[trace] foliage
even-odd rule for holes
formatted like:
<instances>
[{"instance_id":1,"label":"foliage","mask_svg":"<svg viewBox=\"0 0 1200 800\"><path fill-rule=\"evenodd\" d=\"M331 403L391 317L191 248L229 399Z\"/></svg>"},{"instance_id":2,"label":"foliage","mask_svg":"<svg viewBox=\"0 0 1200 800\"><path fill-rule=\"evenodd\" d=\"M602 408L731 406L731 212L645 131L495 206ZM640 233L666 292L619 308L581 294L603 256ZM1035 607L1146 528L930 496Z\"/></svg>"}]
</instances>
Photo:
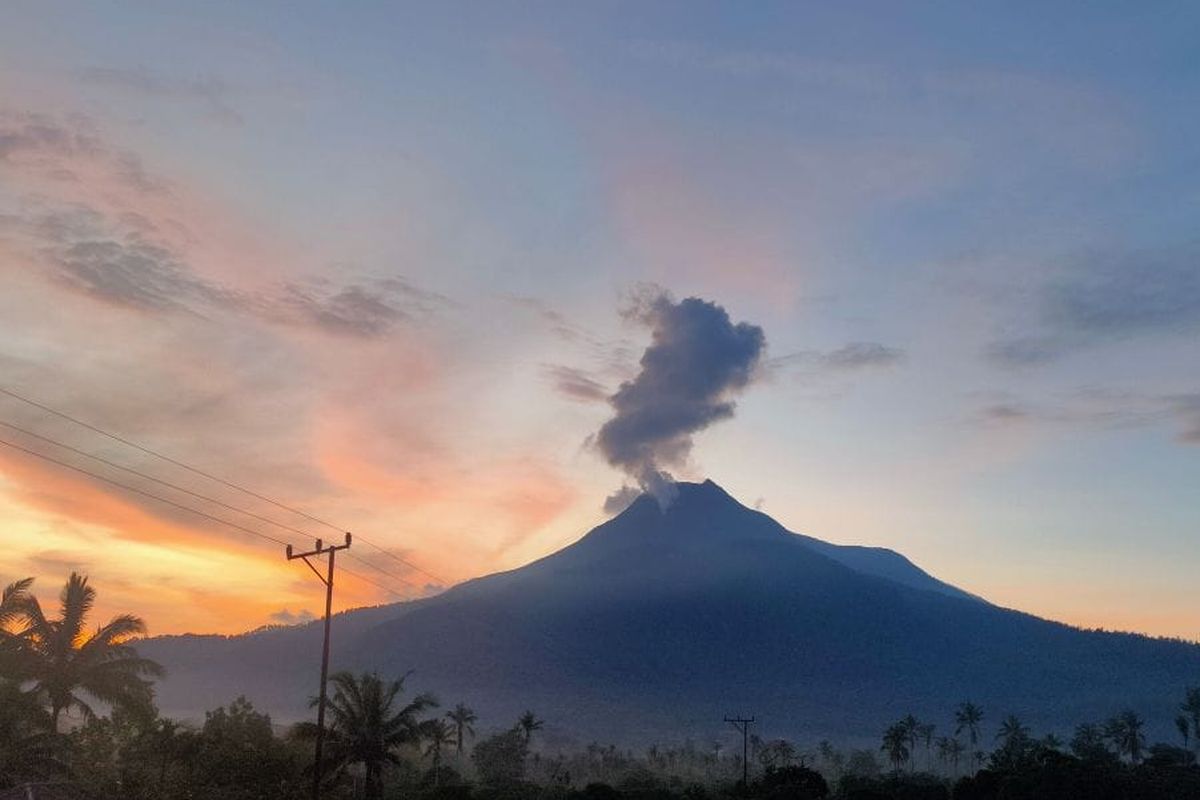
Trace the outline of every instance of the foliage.
<instances>
[{"instance_id":1,"label":"foliage","mask_svg":"<svg viewBox=\"0 0 1200 800\"><path fill-rule=\"evenodd\" d=\"M406 704L398 706L398 699L403 690L404 678L384 682L376 673L353 674L348 672L339 672L329 677L335 691L326 706L329 723L325 738L325 769L331 777L341 777L351 765L360 764L364 770L364 796L370 800L383 796L382 776L385 765L399 763L398 748L418 742L421 736L420 713L437 706L437 700L430 694L420 694ZM316 737L316 725L302 724L295 729L298 737L307 741Z\"/></svg>"},{"instance_id":2,"label":"foliage","mask_svg":"<svg viewBox=\"0 0 1200 800\"><path fill-rule=\"evenodd\" d=\"M517 726L510 730L483 740L476 744L472 756L481 783L486 786L497 787L508 787L520 784L525 778L529 741L524 731Z\"/></svg>"},{"instance_id":3,"label":"foliage","mask_svg":"<svg viewBox=\"0 0 1200 800\"><path fill-rule=\"evenodd\" d=\"M35 693L45 696L50 706L51 729L57 730L61 713L72 708L79 709L87 720L96 716L89 699L116 706L143 704L151 697L151 683L147 678L160 676L163 671L157 663L139 656L129 641L145 632L145 624L139 617L129 614L119 615L90 634L86 630L87 618L94 605L96 593L83 576L73 572L60 593L60 616L56 619L47 618L36 597L27 596L16 605L15 614L25 623L20 635L20 672L33 680Z\"/></svg>"}]
</instances>

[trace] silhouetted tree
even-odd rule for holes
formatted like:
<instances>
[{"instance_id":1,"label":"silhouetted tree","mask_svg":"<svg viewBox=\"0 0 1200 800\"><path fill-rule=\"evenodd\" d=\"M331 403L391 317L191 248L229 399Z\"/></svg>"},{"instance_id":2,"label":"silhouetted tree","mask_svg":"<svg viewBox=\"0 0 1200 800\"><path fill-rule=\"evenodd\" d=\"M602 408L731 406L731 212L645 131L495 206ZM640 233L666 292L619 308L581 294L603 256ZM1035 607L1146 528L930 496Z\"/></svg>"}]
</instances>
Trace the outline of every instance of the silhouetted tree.
<instances>
[{"instance_id":1,"label":"silhouetted tree","mask_svg":"<svg viewBox=\"0 0 1200 800\"><path fill-rule=\"evenodd\" d=\"M487 786L496 787L504 787L518 784L524 779L526 760L528 753L528 741L520 727L515 727L510 730L479 742L473 750L472 757L482 783Z\"/></svg>"},{"instance_id":2,"label":"silhouetted tree","mask_svg":"<svg viewBox=\"0 0 1200 800\"><path fill-rule=\"evenodd\" d=\"M936 726L932 723L917 723L915 731L925 750L926 766L928 769L932 756L932 745Z\"/></svg>"},{"instance_id":3,"label":"silhouetted tree","mask_svg":"<svg viewBox=\"0 0 1200 800\"><path fill-rule=\"evenodd\" d=\"M899 772L903 764L910 758L911 752L909 748L910 736L909 727L902 721L889 726L884 732L881 750L886 752L894 771Z\"/></svg>"},{"instance_id":4,"label":"silhouetted tree","mask_svg":"<svg viewBox=\"0 0 1200 800\"><path fill-rule=\"evenodd\" d=\"M1181 736L1183 744L1182 745L1185 750L1189 748L1190 730L1190 724L1187 716L1180 714L1175 719L1175 725Z\"/></svg>"},{"instance_id":5,"label":"silhouetted tree","mask_svg":"<svg viewBox=\"0 0 1200 800\"><path fill-rule=\"evenodd\" d=\"M426 754L433 761L434 785L439 787L443 747L455 745L455 731L453 725L438 717L421 723L420 729L421 737L426 743Z\"/></svg>"},{"instance_id":6,"label":"silhouetted tree","mask_svg":"<svg viewBox=\"0 0 1200 800\"><path fill-rule=\"evenodd\" d=\"M46 778L63 770L64 764L57 758L55 744L56 734L49 732L49 716L32 695L23 691L14 683L0 683L0 789L9 787L19 782Z\"/></svg>"},{"instance_id":7,"label":"silhouetted tree","mask_svg":"<svg viewBox=\"0 0 1200 800\"><path fill-rule=\"evenodd\" d=\"M980 758L978 745L980 728L984 715L983 709L971 702L967 701L960 704L955 713L955 721L956 725L955 736L960 736L966 731L972 754L978 764Z\"/></svg>"},{"instance_id":8,"label":"silhouetted tree","mask_svg":"<svg viewBox=\"0 0 1200 800\"><path fill-rule=\"evenodd\" d=\"M119 615L92 633L85 631L87 618L95 603L95 590L88 585L86 577L73 572L60 593L60 618L47 619L36 597L29 596L20 601L17 612L25 624L22 639L22 659L38 695L46 697L50 707L50 727L56 731L62 711L74 707L90 718L96 714L84 695L114 706L146 703L151 695L149 677L162 676L163 670L156 662L140 657L128 641L145 633L145 624L139 617L129 614Z\"/></svg>"},{"instance_id":9,"label":"silhouetted tree","mask_svg":"<svg viewBox=\"0 0 1200 800\"><path fill-rule=\"evenodd\" d=\"M1094 723L1082 723L1076 727L1074 735L1070 743L1071 752L1080 760L1097 763L1111 761L1116 757L1109 748L1103 727Z\"/></svg>"},{"instance_id":10,"label":"silhouetted tree","mask_svg":"<svg viewBox=\"0 0 1200 800\"><path fill-rule=\"evenodd\" d=\"M937 740L936 746L939 760L951 767L952 774L957 776L959 764L961 758L965 751L965 746L960 740L954 737L942 737Z\"/></svg>"},{"instance_id":11,"label":"silhouetted tree","mask_svg":"<svg viewBox=\"0 0 1200 800\"><path fill-rule=\"evenodd\" d=\"M533 712L528 710L521 715L515 727L523 732L527 745L530 742L533 732L539 730L543 727L543 721L537 718Z\"/></svg>"},{"instance_id":12,"label":"silhouetted tree","mask_svg":"<svg viewBox=\"0 0 1200 800\"><path fill-rule=\"evenodd\" d=\"M477 721L477 716L471 708L460 702L450 711L446 713L446 716L454 726L455 736L456 755L462 756L464 740L464 734L474 737L473 723Z\"/></svg>"},{"instance_id":13,"label":"silhouetted tree","mask_svg":"<svg viewBox=\"0 0 1200 800\"><path fill-rule=\"evenodd\" d=\"M1036 747L1027 727L1014 715L1009 715L1002 722L996 738L1000 745L991 754L991 765L994 770L1009 772L1019 772L1028 768Z\"/></svg>"},{"instance_id":14,"label":"silhouetted tree","mask_svg":"<svg viewBox=\"0 0 1200 800\"><path fill-rule=\"evenodd\" d=\"M1191 722L1192 742L1200 755L1200 687L1186 689L1185 698L1180 708Z\"/></svg>"},{"instance_id":15,"label":"silhouetted tree","mask_svg":"<svg viewBox=\"0 0 1200 800\"><path fill-rule=\"evenodd\" d=\"M25 631L22 625L23 611L31 596L28 591L34 580L33 578L26 578L8 585L0 595L0 680L19 682L25 679L26 675L24 659Z\"/></svg>"},{"instance_id":16,"label":"silhouetted tree","mask_svg":"<svg viewBox=\"0 0 1200 800\"><path fill-rule=\"evenodd\" d=\"M1132 710L1125 710L1116 715L1107 722L1105 728L1106 736L1112 743L1119 755L1128 755L1132 764L1138 764L1146 741L1142 731L1145 722Z\"/></svg>"},{"instance_id":17,"label":"silhouetted tree","mask_svg":"<svg viewBox=\"0 0 1200 800\"><path fill-rule=\"evenodd\" d=\"M397 706L404 684L404 678L386 682L374 673L364 673L357 676L348 672L337 672L329 678L335 690L327 705L330 721L325 750L332 773L342 773L350 764L362 764L364 769L364 795L369 800L382 797L382 771L385 764L399 764L400 760L396 751L401 745L418 742L421 732L419 714L437 705L436 699L428 693L419 694L406 704ZM309 738L315 735L316 725L304 723L296 728L301 737Z\"/></svg>"}]
</instances>

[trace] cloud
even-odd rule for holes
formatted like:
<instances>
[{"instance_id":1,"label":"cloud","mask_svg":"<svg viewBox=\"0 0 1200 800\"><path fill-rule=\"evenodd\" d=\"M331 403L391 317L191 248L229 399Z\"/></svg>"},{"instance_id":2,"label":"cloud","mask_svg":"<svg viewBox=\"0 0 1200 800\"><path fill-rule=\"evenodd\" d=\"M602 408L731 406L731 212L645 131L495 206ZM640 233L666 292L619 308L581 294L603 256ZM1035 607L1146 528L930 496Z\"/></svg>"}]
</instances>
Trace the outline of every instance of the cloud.
<instances>
[{"instance_id":1,"label":"cloud","mask_svg":"<svg viewBox=\"0 0 1200 800\"><path fill-rule=\"evenodd\" d=\"M1031 333L992 342L984 351L987 358L1005 366L1031 366L1049 363L1078 349L1139 336L1193 335L1200 330L1200 243L1168 248L1093 254L1067 265L1058 275L1037 288L1035 330Z\"/></svg>"},{"instance_id":2,"label":"cloud","mask_svg":"<svg viewBox=\"0 0 1200 800\"><path fill-rule=\"evenodd\" d=\"M229 101L233 88L222 79L213 76L185 78L173 77L141 67L133 69L93 66L79 70L78 77L84 83L140 95L201 104L208 116L217 121L228 123L241 123L244 119Z\"/></svg>"},{"instance_id":3,"label":"cloud","mask_svg":"<svg viewBox=\"0 0 1200 800\"><path fill-rule=\"evenodd\" d=\"M672 481L665 469L684 465L690 453L694 434L721 420L734 416L734 396L751 384L766 344L762 328L746 323L733 324L723 306L694 297L677 302L659 288L643 290L624 314L651 329L652 341L640 359L641 370L634 379L624 382L608 400L616 413L595 435L594 443L609 463L625 471L645 490L655 493L662 501L668 497Z\"/></svg>"},{"instance_id":4,"label":"cloud","mask_svg":"<svg viewBox=\"0 0 1200 800\"><path fill-rule=\"evenodd\" d=\"M443 295L421 289L400 276L374 277L342 283L326 280L294 280L280 285L245 289L199 275L176 247L153 240L154 224L135 215L112 220L87 205L77 204L14 219L5 226L22 230L36 242L54 283L113 306L149 313L186 312L199 315L217 311L247 315L270 323L313 328L335 336L374 338L387 334L399 323L423 318L451 304Z\"/></svg>"},{"instance_id":5,"label":"cloud","mask_svg":"<svg viewBox=\"0 0 1200 800\"><path fill-rule=\"evenodd\" d=\"M780 370L795 367L812 371L832 373L851 372L892 366L904 360L905 352L901 349L874 342L853 342L831 351L808 350L800 351L771 359L767 364L768 370Z\"/></svg>"},{"instance_id":6,"label":"cloud","mask_svg":"<svg viewBox=\"0 0 1200 800\"><path fill-rule=\"evenodd\" d=\"M105 151L99 139L80 118L73 118L73 124L65 124L53 117L43 114L0 111L0 161L11 161L21 158L33 158L51 156L95 155Z\"/></svg>"},{"instance_id":7,"label":"cloud","mask_svg":"<svg viewBox=\"0 0 1200 800\"><path fill-rule=\"evenodd\" d=\"M584 370L564 365L546 364L543 368L544 373L558 392L570 399L581 402L602 402L607 400L610 395L610 391L604 384L592 377Z\"/></svg>"},{"instance_id":8,"label":"cloud","mask_svg":"<svg viewBox=\"0 0 1200 800\"><path fill-rule=\"evenodd\" d=\"M1173 414L1183 424L1183 429L1177 437L1180 442L1193 445L1200 445L1200 392L1195 393L1171 396L1166 399Z\"/></svg>"},{"instance_id":9,"label":"cloud","mask_svg":"<svg viewBox=\"0 0 1200 800\"><path fill-rule=\"evenodd\" d=\"M286 608L284 608L270 614L269 618L272 622L284 625L296 625L308 623L314 621L316 618L312 612L305 610L298 610L294 612Z\"/></svg>"},{"instance_id":10,"label":"cloud","mask_svg":"<svg viewBox=\"0 0 1200 800\"><path fill-rule=\"evenodd\" d=\"M1143 427L1173 422L1182 428L1176 438L1183 444L1200 444L1200 393L1164 394L1113 391L1095 388L1085 388L1037 403L1033 403L1002 396L980 408L975 415L978 422L989 427L1030 426L1115 430Z\"/></svg>"},{"instance_id":11,"label":"cloud","mask_svg":"<svg viewBox=\"0 0 1200 800\"><path fill-rule=\"evenodd\" d=\"M125 241L109 240L87 240L74 242L52 253L49 260L56 266L56 278L71 289L115 305L146 311L167 311L188 309L197 301L219 306L234 306L240 303L237 293L196 277L167 249L133 237Z\"/></svg>"}]
</instances>

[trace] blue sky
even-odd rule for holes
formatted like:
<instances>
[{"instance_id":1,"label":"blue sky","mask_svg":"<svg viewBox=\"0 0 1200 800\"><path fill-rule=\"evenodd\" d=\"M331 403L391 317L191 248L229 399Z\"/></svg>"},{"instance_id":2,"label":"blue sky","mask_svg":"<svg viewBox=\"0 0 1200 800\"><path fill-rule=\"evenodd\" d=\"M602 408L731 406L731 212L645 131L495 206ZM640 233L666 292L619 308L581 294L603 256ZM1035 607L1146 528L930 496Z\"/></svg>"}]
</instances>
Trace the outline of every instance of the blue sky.
<instances>
[{"instance_id":1,"label":"blue sky","mask_svg":"<svg viewBox=\"0 0 1200 800\"><path fill-rule=\"evenodd\" d=\"M900 13L894 4L202 4L93 3L9 8L0 36L0 309L0 361L12 387L365 530L451 581L524 562L566 543L603 518L602 502L623 480L587 443L612 412L602 397L633 377L649 333L618 312L643 283L714 302L765 331L768 355L732 419L699 433L683 478L710 477L791 527L826 539L893 546L941 577L1003 604L1072 622L1193 637L1200 432L1200 296L1196 12L1186 4L913 4ZM7 570L55 581L72 564L159 603L148 615L160 629L229 629L308 602L304 587L268 551L7 454L0 509L24 535L24 562ZM213 558L241 577L203 614L194 603ZM0 414L58 438L81 435L9 403ZM116 555L134 546L148 566L130 569ZM346 603L384 599L365 583ZM97 537L114 543L108 558L85 546Z\"/></svg>"}]
</instances>

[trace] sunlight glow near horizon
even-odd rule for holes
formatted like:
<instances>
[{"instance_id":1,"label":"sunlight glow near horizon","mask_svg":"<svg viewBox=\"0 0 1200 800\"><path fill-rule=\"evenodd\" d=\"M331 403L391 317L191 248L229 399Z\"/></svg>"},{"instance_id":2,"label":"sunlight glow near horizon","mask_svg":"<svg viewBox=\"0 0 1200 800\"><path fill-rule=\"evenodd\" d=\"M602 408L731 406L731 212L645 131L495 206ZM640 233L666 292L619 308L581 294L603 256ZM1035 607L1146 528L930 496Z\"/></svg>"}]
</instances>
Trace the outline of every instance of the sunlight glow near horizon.
<instances>
[{"instance_id":1,"label":"sunlight glow near horizon","mask_svg":"<svg viewBox=\"0 0 1200 800\"><path fill-rule=\"evenodd\" d=\"M644 281L712 301L765 330L771 366L741 398L736 416L698 435L688 479L709 477L791 529L831 541L890 546L939 578L1009 607L1080 625L1200 638L1194 592L1200 440L1200 272L1192 188L1200 177L1195 77L1169 65L1191 57L1190 27L1166 12L1078 18L1040 5L871 12L812 6L559 8L552 20L523 7L378 9L235 4L187 10L77 4L69 10L11 9L0 38L0 384L355 531L441 578L441 582L361 546L353 552L407 582L353 561L348 566L411 595L533 560L573 541L602 520L601 503L622 481L586 443L610 414L601 396L634 375L647 332L619 316L623 296ZM51 598L72 568L90 573L104 614L136 610L158 632L250 630L282 612L319 611L320 583L279 549L8 451L0 452L0 582L36 574L39 594ZM0 417L328 537L331 532L0 398ZM339 609L396 599L350 576L337 591Z\"/></svg>"}]
</instances>

